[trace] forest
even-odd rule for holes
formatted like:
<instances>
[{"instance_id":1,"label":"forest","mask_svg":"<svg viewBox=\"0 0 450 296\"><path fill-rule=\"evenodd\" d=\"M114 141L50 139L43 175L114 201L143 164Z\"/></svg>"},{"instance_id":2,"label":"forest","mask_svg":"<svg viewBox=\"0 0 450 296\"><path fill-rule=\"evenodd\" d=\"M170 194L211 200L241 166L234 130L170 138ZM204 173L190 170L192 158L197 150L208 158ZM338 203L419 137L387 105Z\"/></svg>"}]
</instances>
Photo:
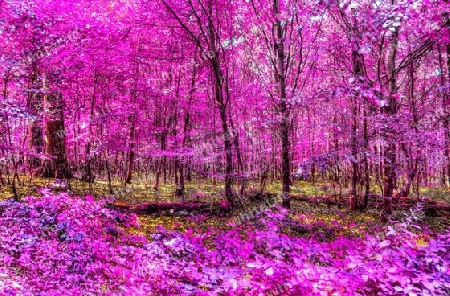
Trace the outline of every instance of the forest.
<instances>
[{"instance_id":1,"label":"forest","mask_svg":"<svg viewBox=\"0 0 450 296\"><path fill-rule=\"evenodd\" d=\"M362 295L450 295L450 0L197 0L0 0L0 295Z\"/></svg>"}]
</instances>

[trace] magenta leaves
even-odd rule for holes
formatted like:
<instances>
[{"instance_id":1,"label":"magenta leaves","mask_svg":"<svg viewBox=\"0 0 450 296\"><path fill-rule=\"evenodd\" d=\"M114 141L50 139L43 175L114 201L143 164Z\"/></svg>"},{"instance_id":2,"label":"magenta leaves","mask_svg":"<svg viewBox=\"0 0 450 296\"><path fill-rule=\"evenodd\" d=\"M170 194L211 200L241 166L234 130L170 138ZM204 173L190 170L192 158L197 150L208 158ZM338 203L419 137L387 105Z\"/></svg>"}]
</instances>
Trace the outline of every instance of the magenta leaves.
<instances>
[{"instance_id":1,"label":"magenta leaves","mask_svg":"<svg viewBox=\"0 0 450 296\"><path fill-rule=\"evenodd\" d=\"M410 221L393 224L378 236L368 235L364 238L339 236L335 239L325 241L312 233L308 238L289 236L281 231L293 221L285 210L275 207L262 213L257 219L228 230L210 229L206 230L190 229L184 233L169 231L161 227L148 238L143 236L130 234L129 227L139 227L135 216L128 216L105 207L106 201L96 201L89 196L83 198L73 197L66 193L54 195L43 189L41 197L30 197L23 203L9 201L0 203L0 294L47 295L92 295L100 293L122 295L141 295L181 293L185 295L278 295L282 294L303 295L366 295L376 293L395 295L439 295L449 292L450 234L433 235L425 242L421 241L421 236L412 231L414 224ZM306 222L303 228L308 229Z\"/></svg>"}]
</instances>

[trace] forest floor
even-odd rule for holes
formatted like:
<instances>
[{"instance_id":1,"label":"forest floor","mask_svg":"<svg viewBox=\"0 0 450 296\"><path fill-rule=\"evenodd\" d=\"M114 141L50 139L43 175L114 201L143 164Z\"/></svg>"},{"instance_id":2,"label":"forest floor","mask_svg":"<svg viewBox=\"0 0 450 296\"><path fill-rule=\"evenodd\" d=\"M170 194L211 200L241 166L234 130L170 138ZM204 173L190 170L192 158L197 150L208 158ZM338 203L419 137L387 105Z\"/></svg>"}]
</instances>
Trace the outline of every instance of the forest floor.
<instances>
[{"instance_id":1,"label":"forest floor","mask_svg":"<svg viewBox=\"0 0 450 296\"><path fill-rule=\"evenodd\" d=\"M184 198L174 196L175 186L168 183L160 185L158 190L154 190L150 182L146 183L143 178L138 178L138 183L127 184L117 181L112 182L113 195L109 193L109 186L106 180L96 180L91 185L91 190L88 182L72 179L70 183L72 195L79 196L91 195L97 198L112 197L117 201L129 204L140 204L148 202L157 202L204 201L210 203L217 202L223 199L223 186L218 181L216 185L209 180L202 179L186 184L185 194ZM338 205L329 205L315 201L318 197L329 196L338 193L338 188L333 188L332 184L323 182L295 181L291 188L291 195L309 197L313 202L292 199L291 204L291 217L299 214L312 215L315 221L321 221L325 223L344 220L365 229L371 225L376 228L384 223L379 223L379 209L371 209L353 212L348 210L346 204ZM220 217L216 215L209 216L205 221L205 226L224 225L224 220L255 215L254 213L262 203L266 208L275 205L274 199L265 203L261 200L250 201L245 195L231 214L226 217ZM144 215L139 216L144 228L151 233L159 224L169 229L174 229L174 225L178 225L178 230L188 229L189 224L186 215ZM65 187L54 186L54 179L21 177L17 189L20 197L39 195L36 190L51 187L53 192L64 191ZM450 188L442 187L420 187L420 198L426 197L434 201L450 203ZM442 232L450 227L450 215L446 212L440 212L436 216L423 215L423 222L437 232ZM267 185L266 192L270 195L276 196L281 190L281 182L274 182ZM11 186L0 186L0 200L10 199L13 195ZM249 182L245 191L252 193L256 192L257 183ZM394 210L393 219L398 220L404 215L404 211ZM378 194L377 186L371 186L371 192ZM342 189L342 196L348 195L348 190ZM349 227L348 233L352 232L353 227ZM418 198L415 192L411 198Z\"/></svg>"},{"instance_id":2,"label":"forest floor","mask_svg":"<svg viewBox=\"0 0 450 296\"><path fill-rule=\"evenodd\" d=\"M213 214L153 215L141 214L136 217L137 221L128 223L121 215L127 215L126 211L119 210L115 221L123 222L99 221L100 225L108 224L106 234L116 237L127 237L125 245L151 247L154 249L172 247L163 258L160 252L144 255L157 266L161 265L162 271L154 273L136 262L138 268L130 263L123 272L130 272L131 282L123 283L136 296L147 289L160 292L150 295L169 295L176 292L185 295L266 295L324 295L321 291L335 292L339 295L350 295L357 290L362 295L374 295L383 291L411 292L417 295L431 295L437 291L450 291L449 254L445 248L450 248L450 217L448 212L440 212L435 215L424 215L418 207L406 211L394 211L391 223L380 223L378 209L350 212L345 205L340 206L300 200L292 200L292 208L288 213L277 206L274 200L243 200L235 210L223 215ZM161 183L158 191L153 190L149 184L132 184L125 186L117 182L113 183L113 195L109 194L108 183L102 179L92 183L90 192L88 183L77 180L70 181L71 193L67 195L67 187L54 184L54 180L34 178L30 180L23 177L18 185L19 196L25 201L27 196L40 196L48 201L40 205L41 198L29 200L33 210L48 207L47 212L70 211L60 204L72 201L80 204L80 213L63 214L65 218L75 215L68 223L99 215L99 205L92 206L90 201L74 201L72 196L93 196L96 201L108 196L123 203L138 204L149 202L181 202L180 197L174 197L175 186ZM187 185L185 200L216 202L222 199L222 188L204 180L200 180ZM332 194L329 184L298 181L292 187L292 194L314 198ZM87 226L78 226L89 241L83 249L87 254L92 246L104 243L105 239L98 240L105 232L97 227L86 231ZM420 194L434 200L450 202L450 190L446 188L420 188ZM29 266L13 260L5 261L1 254L5 251L0 245L0 262L4 261L12 267L20 277L14 280L20 283L28 273L32 275L35 270L24 272L22 278L20 270L28 270ZM297 274L297 281L306 280L301 284L285 280L290 268L310 269L316 275ZM27 232L22 224L16 224L14 214L11 219L0 217L11 224L7 229L16 229L10 235ZM49 289L47 285L42 283L28 289L39 289L49 295L61 293L59 288ZM0 200L12 199L11 186L2 186L0 193ZM280 190L280 184L274 183L267 186L267 192L275 196ZM140 282L143 273L155 281L151 288ZM15 250L22 248L0 235L0 241ZM101 259L109 273L111 263L105 254ZM9 272L0 268L0 295L2 295L2 277ZM58 223L55 230L58 235L58 245L66 242L59 237L61 230ZM121 249L130 262L139 259ZM398 279L392 282L388 278L391 273L399 273ZM102 287L103 292L114 292L117 287ZM170 288L157 285L161 281L168 281ZM189 269L188 275L172 269ZM374 280L368 280L365 274L373 273ZM433 262L437 269L431 270L428 262ZM327 278L330 272L337 273L335 277ZM256 188L255 184L249 184L249 191ZM432 286L416 283L424 280ZM99 288L92 284L89 291ZM291 258L289 263L282 263L286 258ZM231 263L235 256L240 262ZM385 259L380 259L377 254L383 254ZM74 282L72 269L71 274L70 282ZM412 270L410 265L412 261L416 264ZM262 268L262 273L256 271L256 267ZM231 268L233 276L227 279ZM18 205L2 204L14 208ZM143 239L148 240L147 244L140 243ZM353 286L347 283L355 279ZM44 254L42 261L49 260ZM42 280L49 281L47 274ZM49 235L45 232L37 237ZM273 247L281 243L283 247ZM297 291L310 291L301 294ZM314 283L307 284L308 279ZM272 277L275 272L278 278Z\"/></svg>"}]
</instances>

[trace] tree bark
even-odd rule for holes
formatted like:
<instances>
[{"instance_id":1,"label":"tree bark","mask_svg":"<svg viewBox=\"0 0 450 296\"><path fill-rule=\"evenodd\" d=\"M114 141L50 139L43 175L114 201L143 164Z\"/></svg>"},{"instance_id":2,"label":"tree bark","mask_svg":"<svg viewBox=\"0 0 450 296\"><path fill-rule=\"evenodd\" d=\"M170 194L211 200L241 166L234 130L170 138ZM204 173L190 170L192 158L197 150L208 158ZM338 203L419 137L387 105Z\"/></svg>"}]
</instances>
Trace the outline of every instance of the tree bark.
<instances>
[{"instance_id":1,"label":"tree bark","mask_svg":"<svg viewBox=\"0 0 450 296\"><path fill-rule=\"evenodd\" d=\"M94 181L94 177L92 173L92 169L91 167L92 161L90 153L91 149L91 139L90 139L92 135L92 121L94 117L95 100L96 96L97 88L97 73L94 69L94 87L90 103L90 112L89 131L89 135L87 141L87 143L85 149L85 165L83 174L82 179L88 182L89 182L89 188L91 193L92 189L92 182Z\"/></svg>"},{"instance_id":2,"label":"tree bark","mask_svg":"<svg viewBox=\"0 0 450 296\"><path fill-rule=\"evenodd\" d=\"M233 170L232 157L232 147L231 136L228 125L227 112L226 114L227 109L228 97L224 98L224 80L219 51L216 44L217 40L216 32L212 20L212 1L208 1L209 9L209 15L208 30L209 38L208 42L211 49L211 53L210 60L214 76L215 101L218 106L221 122L224 140L225 158L225 196L228 202L230 202L233 206L232 179L231 174Z\"/></svg>"},{"instance_id":3,"label":"tree bark","mask_svg":"<svg viewBox=\"0 0 450 296\"><path fill-rule=\"evenodd\" d=\"M161 173L162 159L158 159L157 162L158 163L157 168L155 175L155 181L153 187L152 185L153 190L157 190L159 189L160 175Z\"/></svg>"},{"instance_id":4,"label":"tree bark","mask_svg":"<svg viewBox=\"0 0 450 296\"><path fill-rule=\"evenodd\" d=\"M393 138L394 131L392 127L388 127L385 134L386 140L385 154L384 171L383 209L381 215L382 221L387 221L389 216L392 214L392 203L393 191L395 186L396 170L396 147L394 137ZM399 28L397 26L392 34L392 41L388 59L388 72L389 82L388 87L389 95L387 105L382 107L382 111L385 115L387 119L392 118L392 116L396 114L397 108L395 95L397 92L397 82L395 70L396 70L396 60L398 44ZM392 4L395 4L395 0L392 0Z\"/></svg>"},{"instance_id":5,"label":"tree bark","mask_svg":"<svg viewBox=\"0 0 450 296\"><path fill-rule=\"evenodd\" d=\"M132 114L129 119L130 125L130 139L128 159L128 163L127 174L126 178L125 183L130 184L132 179L133 165L135 153L134 151L135 147L135 139L136 141L135 133L137 117L136 114Z\"/></svg>"},{"instance_id":6,"label":"tree bark","mask_svg":"<svg viewBox=\"0 0 450 296\"><path fill-rule=\"evenodd\" d=\"M364 172L364 181L365 189L364 196L363 209L367 209L368 204L368 200L370 192L370 179L369 164L368 160L369 146L368 125L368 119L367 106L365 103L364 108L364 124L363 122L364 128L363 126L364 132L364 154L363 158Z\"/></svg>"},{"instance_id":7,"label":"tree bark","mask_svg":"<svg viewBox=\"0 0 450 296\"><path fill-rule=\"evenodd\" d=\"M286 83L285 62L285 58L283 30L281 22L276 16L279 14L279 0L274 0L273 5L273 13L276 18L274 26L276 38L274 38L274 54L276 57L275 76L275 80L278 86L278 91L279 99L278 110L281 117L280 129L281 147L281 158L282 166L281 164L282 194L282 206L288 209L290 208L290 160L289 153L290 149L289 130L289 111L287 105Z\"/></svg>"},{"instance_id":8,"label":"tree bark","mask_svg":"<svg viewBox=\"0 0 450 296\"><path fill-rule=\"evenodd\" d=\"M29 136L28 145L29 150L38 154L43 152L44 148L44 143L42 123L41 117L43 100L42 84L42 80L39 76L37 63L33 61L31 68L31 76L30 87L32 91L30 91L27 100L27 107L31 112L34 116L29 125L28 132ZM37 156L31 156L29 160L29 164L32 175L37 173L36 169L40 168L41 164L41 159Z\"/></svg>"},{"instance_id":9,"label":"tree bark","mask_svg":"<svg viewBox=\"0 0 450 296\"><path fill-rule=\"evenodd\" d=\"M411 147L407 147L407 145L403 142L400 143L400 148L403 152L405 156L406 160L407 170L407 174L406 179L400 196L408 197L410 194L410 189L416 175L417 174L418 160L413 158ZM414 96L414 90L415 86L414 79L414 63L412 63L409 68L409 78L410 82L409 91L410 102L412 118L412 127L415 131L417 135L418 132L418 117L416 103Z\"/></svg>"},{"instance_id":10,"label":"tree bark","mask_svg":"<svg viewBox=\"0 0 450 296\"><path fill-rule=\"evenodd\" d=\"M359 205L357 192L358 174L357 176L358 170L358 161L359 163L357 152L357 106L356 97L352 97L352 122L351 143L352 165L351 187L350 202L350 210L356 210Z\"/></svg>"},{"instance_id":11,"label":"tree bark","mask_svg":"<svg viewBox=\"0 0 450 296\"><path fill-rule=\"evenodd\" d=\"M447 89L443 97L444 99L444 114L445 118L444 121L445 143L444 153L446 161L446 164L444 170L446 170L447 178L447 187L450 187L450 91ZM450 83L450 43L448 43L446 47L447 59L447 83ZM450 25L448 29L450 32Z\"/></svg>"},{"instance_id":12,"label":"tree bark","mask_svg":"<svg viewBox=\"0 0 450 296\"><path fill-rule=\"evenodd\" d=\"M224 83L224 79L221 59L219 55L224 54L224 50L221 46L220 42L220 30L216 28L213 21L214 17L213 13L218 10L212 6L218 4L211 0L207 0L205 5L201 5L202 14L207 17L206 26L205 26L197 13L197 9L189 0L189 4L193 11L193 15L197 18L197 24L200 32L194 32L186 25L180 17L165 0L162 1L164 5L184 30L194 41L197 47L201 49L204 58L208 63L212 70L215 102L219 111L222 126L225 157L225 196L228 202L233 206L232 179L233 164L232 161L232 146L231 137L228 125L228 120L226 111L229 100L229 94Z\"/></svg>"},{"instance_id":13,"label":"tree bark","mask_svg":"<svg viewBox=\"0 0 450 296\"><path fill-rule=\"evenodd\" d=\"M357 191L358 177L358 168L359 158L357 154L358 150L358 136L357 132L358 128L358 122L357 118L358 114L358 103L359 94L355 88L354 93L351 99L352 117L351 145L352 163L351 191L350 200L350 209L355 210L359 208L359 204ZM363 63L361 54L358 52L359 48L357 41L359 38L357 21L356 16L356 10L352 8L353 25L350 32L350 37L352 49L352 60L354 85L359 86L363 73Z\"/></svg>"},{"instance_id":14,"label":"tree bark","mask_svg":"<svg viewBox=\"0 0 450 296\"><path fill-rule=\"evenodd\" d=\"M67 160L66 155L64 115L64 106L61 93L53 92L44 96L44 103L46 108L45 123L45 154L51 157L51 160L46 160L44 163L42 176L47 177L54 177L57 179L63 179L70 178L71 174Z\"/></svg>"}]
</instances>

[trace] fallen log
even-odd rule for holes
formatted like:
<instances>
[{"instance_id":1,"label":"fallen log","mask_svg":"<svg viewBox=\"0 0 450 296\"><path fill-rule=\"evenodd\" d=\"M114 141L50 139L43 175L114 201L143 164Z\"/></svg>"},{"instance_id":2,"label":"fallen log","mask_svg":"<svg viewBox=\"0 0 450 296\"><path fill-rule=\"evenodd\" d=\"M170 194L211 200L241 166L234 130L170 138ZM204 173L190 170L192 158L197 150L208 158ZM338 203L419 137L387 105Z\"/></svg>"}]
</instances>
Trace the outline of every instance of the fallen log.
<instances>
[{"instance_id":1,"label":"fallen log","mask_svg":"<svg viewBox=\"0 0 450 296\"><path fill-rule=\"evenodd\" d=\"M311 197L305 196L291 195L291 199L299 201L301 201L313 203L323 203L329 205L335 205L339 203L339 201L337 202L335 197L333 196L329 196ZM342 203L345 203L346 202L343 200L341 200L345 202Z\"/></svg>"},{"instance_id":2,"label":"fallen log","mask_svg":"<svg viewBox=\"0 0 450 296\"><path fill-rule=\"evenodd\" d=\"M227 214L231 212L231 207L229 203L225 201L223 201L216 203L206 203L195 201L186 201L184 202L153 202L145 203L137 205L133 205L122 202L115 202L112 206L119 209L125 210L129 212L141 214L153 214L180 215L194 213L204 213Z\"/></svg>"},{"instance_id":3,"label":"fallen log","mask_svg":"<svg viewBox=\"0 0 450 296\"><path fill-rule=\"evenodd\" d=\"M299 201L303 201L310 202L311 200L311 198L303 195L302 196L296 195L291 195L291 199L297 200Z\"/></svg>"}]
</instances>

